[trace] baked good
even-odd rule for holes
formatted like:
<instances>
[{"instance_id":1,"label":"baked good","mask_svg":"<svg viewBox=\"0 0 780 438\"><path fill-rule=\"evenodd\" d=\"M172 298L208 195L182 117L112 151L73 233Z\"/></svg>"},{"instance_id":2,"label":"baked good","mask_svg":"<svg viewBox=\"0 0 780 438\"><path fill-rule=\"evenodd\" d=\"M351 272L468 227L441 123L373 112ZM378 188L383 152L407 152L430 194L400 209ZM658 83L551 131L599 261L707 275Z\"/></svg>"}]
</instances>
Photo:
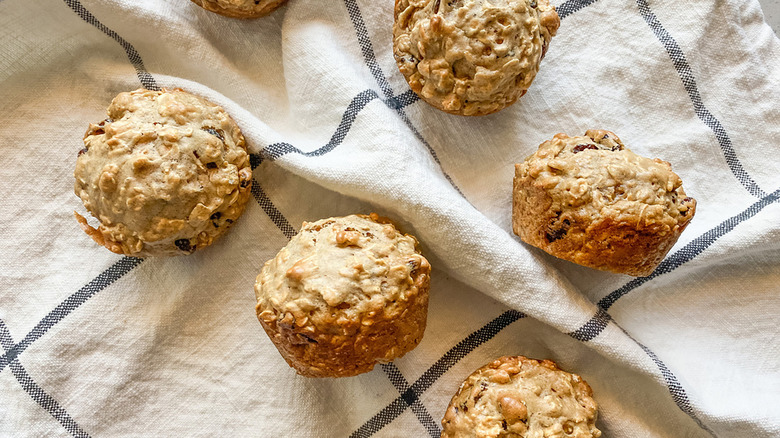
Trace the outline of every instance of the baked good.
<instances>
[{"instance_id":1,"label":"baked good","mask_svg":"<svg viewBox=\"0 0 780 438\"><path fill-rule=\"evenodd\" d=\"M191 0L196 4L209 11L233 18L255 18L264 16L269 14L286 2L286 0Z\"/></svg>"},{"instance_id":2,"label":"baked good","mask_svg":"<svg viewBox=\"0 0 780 438\"><path fill-rule=\"evenodd\" d=\"M560 21L554 7L546 0L491 1L487 0L396 0L394 14L394 55L399 68L414 92L431 105L449 113L461 115L484 115L498 111L512 104L527 91L535 77L552 37L556 34Z\"/></svg>"},{"instance_id":3,"label":"baked good","mask_svg":"<svg viewBox=\"0 0 780 438\"><path fill-rule=\"evenodd\" d=\"M181 90L154 91L140 89L121 93L108 106L108 118L97 124L90 124L84 138L85 147L78 153L75 171L75 192L86 208L101 224L94 229L82 215L75 214L84 231L98 243L116 253L139 257L189 254L210 244L229 229L242 213L250 196L252 173L244 139L238 126L222 108L203 99Z\"/></svg>"},{"instance_id":4,"label":"baked good","mask_svg":"<svg viewBox=\"0 0 780 438\"><path fill-rule=\"evenodd\" d=\"M513 230L522 240L555 256L587 267L636 276L650 275L672 247L695 214L696 200L685 195L680 177L672 171L669 162L641 157L628 150L613 132L589 129L584 136L570 137L562 133L540 145L538 151L515 168L513 206Z\"/></svg>"},{"instance_id":5,"label":"baked good","mask_svg":"<svg viewBox=\"0 0 780 438\"><path fill-rule=\"evenodd\" d=\"M303 224L299 233L272 259L265 263L255 285L257 316L266 332L290 366L302 375L310 377L338 377L351 376L370 371L377 362L389 362L411 350L420 342L426 327L430 265L417 249L417 241L413 236L401 234L388 220L372 214L330 218Z\"/></svg>"},{"instance_id":6,"label":"baked good","mask_svg":"<svg viewBox=\"0 0 780 438\"><path fill-rule=\"evenodd\" d=\"M473 372L461 385L449 405L442 421L442 438L546 437L555 438L575 437L580 438L601 437L601 431L594 426L597 419L597 406L589 386L580 376L563 371L553 362L548 360L541 361L520 356L504 356Z\"/></svg>"}]
</instances>

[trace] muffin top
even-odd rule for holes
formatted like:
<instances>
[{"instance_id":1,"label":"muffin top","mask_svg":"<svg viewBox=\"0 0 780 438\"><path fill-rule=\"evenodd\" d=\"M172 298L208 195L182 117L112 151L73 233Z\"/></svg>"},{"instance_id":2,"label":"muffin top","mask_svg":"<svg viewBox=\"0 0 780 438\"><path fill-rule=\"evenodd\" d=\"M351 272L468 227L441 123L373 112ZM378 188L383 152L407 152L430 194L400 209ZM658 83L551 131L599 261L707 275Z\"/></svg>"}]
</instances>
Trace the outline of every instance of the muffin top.
<instances>
[{"instance_id":1,"label":"muffin top","mask_svg":"<svg viewBox=\"0 0 780 438\"><path fill-rule=\"evenodd\" d=\"M335 315L335 319L360 320L366 315L373 316L379 314L386 306L392 307L406 301L409 289L426 278L431 266L416 250L417 242L414 237L402 234L390 223L376 215L358 215L325 219L303 225L302 229L276 256L265 264L255 286L258 313L267 312L291 315L300 325L321 313L323 318L330 319Z\"/></svg>"},{"instance_id":2,"label":"muffin top","mask_svg":"<svg viewBox=\"0 0 780 438\"><path fill-rule=\"evenodd\" d=\"M140 89L119 94L108 107L108 118L100 123L90 125L84 137L85 148L79 152L75 170L75 191L87 209L101 224L97 230L89 226L84 218L77 216L88 234L114 252L137 256L170 255L186 254L209 244L236 220L243 210L249 195L252 175L244 139L237 125L222 108L182 90L158 91Z\"/></svg>"},{"instance_id":3,"label":"muffin top","mask_svg":"<svg viewBox=\"0 0 780 438\"><path fill-rule=\"evenodd\" d=\"M564 134L558 134L552 139L542 144L537 151L524 162L516 165L516 177L535 180L536 186L544 188L553 202L549 209L553 211L565 210L581 224L607 218L618 223L632 223L644 226L654 225L660 235L671 232L676 226L686 224L693 215L695 200L686 196L681 179L672 171L670 163L657 159L651 159L639 156L627 149L614 133L602 130L588 130L584 136L570 137Z\"/></svg>"},{"instance_id":4,"label":"muffin top","mask_svg":"<svg viewBox=\"0 0 780 438\"><path fill-rule=\"evenodd\" d=\"M264 16L270 13L282 4L287 0L194 0L192 1L207 10L231 17L238 18L252 18Z\"/></svg>"},{"instance_id":5,"label":"muffin top","mask_svg":"<svg viewBox=\"0 0 780 438\"><path fill-rule=\"evenodd\" d=\"M547 0L458 0L452 1L430 0L395 0L394 55L400 70L416 93L433 106L450 113L466 115L483 115L497 111L515 102L530 86L538 71L539 64L560 24L559 17Z\"/></svg>"},{"instance_id":6,"label":"muffin top","mask_svg":"<svg viewBox=\"0 0 780 438\"><path fill-rule=\"evenodd\" d=\"M596 428L597 406L589 386L580 376L562 371L554 362L547 360L541 361L518 356L507 357L498 359L474 372L461 385L457 393L452 399L442 422L443 428L442 437L462 438L523 437L577 437L581 438L600 437L602 432Z\"/></svg>"}]
</instances>

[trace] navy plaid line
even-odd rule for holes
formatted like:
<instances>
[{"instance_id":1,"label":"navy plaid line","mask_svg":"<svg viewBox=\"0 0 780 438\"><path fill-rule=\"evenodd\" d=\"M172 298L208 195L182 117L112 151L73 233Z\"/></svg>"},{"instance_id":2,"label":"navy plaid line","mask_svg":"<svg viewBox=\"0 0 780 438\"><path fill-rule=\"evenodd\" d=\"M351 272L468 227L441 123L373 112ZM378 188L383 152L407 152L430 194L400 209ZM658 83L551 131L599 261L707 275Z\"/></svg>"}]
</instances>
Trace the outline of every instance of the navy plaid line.
<instances>
[{"instance_id":1,"label":"navy plaid line","mask_svg":"<svg viewBox=\"0 0 780 438\"><path fill-rule=\"evenodd\" d=\"M492 339L507 326L516 321L527 316L517 310L508 310L497 317L478 330L472 333L450 350L435 363L402 394L389 405L371 418L358 429L349 436L353 438L364 438L369 437L391 422L396 418L428 389L447 371L459 361L478 347Z\"/></svg>"},{"instance_id":2,"label":"navy plaid line","mask_svg":"<svg viewBox=\"0 0 780 438\"><path fill-rule=\"evenodd\" d=\"M436 422L422 403L418 397L412 400L404 399L420 422L432 438L440 438L441 431ZM394 363L388 363L386 364L381 364L381 367L393 385L403 397L409 388L408 382Z\"/></svg>"},{"instance_id":3,"label":"navy plaid line","mask_svg":"<svg viewBox=\"0 0 780 438\"><path fill-rule=\"evenodd\" d=\"M729 136L722 124L705 106L700 94L691 68L682 50L676 41L663 26L650 8L646 0L636 0L640 14L647 23L668 53L693 104L696 115L706 126L710 128L716 137L726 162L732 173L744 188L752 195L758 198L764 197L768 194L763 191L744 169L736 154Z\"/></svg>"},{"instance_id":4,"label":"navy plaid line","mask_svg":"<svg viewBox=\"0 0 780 438\"><path fill-rule=\"evenodd\" d=\"M739 224L753 217L767 206L780 200L780 188L755 203L739 214L729 218L722 222L717 226L690 242L671 256L665 259L650 276L635 278L620 288L614 291L599 301L597 314L584 325L578 329L567 334L578 340L587 342L600 335L612 319L606 311L619 299L646 282L663 274L671 272L700 254L717 240L730 232ZM637 341L616 324L622 331L648 354L658 367L677 406L688 415L703 429L714 436L714 434L694 413L685 391L677 378L661 360L658 356L647 347Z\"/></svg>"},{"instance_id":5,"label":"navy plaid line","mask_svg":"<svg viewBox=\"0 0 780 438\"><path fill-rule=\"evenodd\" d=\"M17 380L34 401L43 408L65 428L73 437L82 438L88 438L90 435L83 430L59 403L39 386L33 380L21 365L17 359L10 364L10 369Z\"/></svg>"},{"instance_id":6,"label":"navy plaid line","mask_svg":"<svg viewBox=\"0 0 780 438\"><path fill-rule=\"evenodd\" d=\"M568 335L582 342L587 342L597 337L606 327L612 319L610 315L603 309L599 308L597 311L596 315L580 328L572 332L568 333Z\"/></svg>"},{"instance_id":7,"label":"navy plaid line","mask_svg":"<svg viewBox=\"0 0 780 438\"><path fill-rule=\"evenodd\" d=\"M389 364L382 364L381 367L390 381L397 390L402 393L399 404L388 406L383 412L391 412L396 414L381 414L390 418L394 418L405 410L406 407L410 407L417 418L432 438L437 438L441 432L430 414L421 402L415 397L411 400L407 394L409 387L408 383L396 366L391 363ZM257 201L276 225L289 240L296 234L296 232L279 210L275 207L271 201L261 188L257 181L253 179L252 193ZM406 406L399 410L401 404L406 403Z\"/></svg>"},{"instance_id":8,"label":"navy plaid line","mask_svg":"<svg viewBox=\"0 0 780 438\"><path fill-rule=\"evenodd\" d=\"M402 397L398 397L392 402L375 415L367 422L349 436L351 438L366 438L370 437L403 413L409 406L409 402Z\"/></svg>"},{"instance_id":9,"label":"navy plaid line","mask_svg":"<svg viewBox=\"0 0 780 438\"><path fill-rule=\"evenodd\" d=\"M469 348L474 340L481 341L477 346L495 336L496 332L488 338L483 340L477 333L485 333L478 331L463 340L438 361L425 373L401 396L365 423L349 437L354 438L369 437L391 422L409 406L411 401L415 400L451 367L476 347ZM408 90L394 101L407 103L397 110L402 119L418 140L424 144L436 162L442 166L434 150L413 125L403 110L405 106L416 102L420 99L412 90ZM556 9L561 19L590 5L598 0L568 0ZM387 82L380 68L378 73L374 73L372 66L378 66L372 50L363 49L363 53L368 66L380 86L384 92L383 84ZM500 327L499 331L512 322L525 316L525 314L512 310L505 313L481 329L490 333L491 324L500 321L509 320L506 324ZM351 17L355 15L360 18L360 11L354 0L345 0ZM370 44L370 38L364 43L362 39L366 35L364 25L362 29L355 23L356 33L361 44ZM453 187L463 196L462 192L447 173L442 170L442 172ZM384 91L388 97L393 97L392 90Z\"/></svg>"},{"instance_id":10,"label":"navy plaid line","mask_svg":"<svg viewBox=\"0 0 780 438\"><path fill-rule=\"evenodd\" d=\"M698 426L710 434L711 436L716 437L715 433L700 420L696 415L687 394L677 378L669 369L658 357L658 356L647 347L635 339L625 330L622 327L618 326L622 332L634 342L651 358L658 368L675 403L679 408L696 422Z\"/></svg>"},{"instance_id":11,"label":"navy plaid line","mask_svg":"<svg viewBox=\"0 0 780 438\"><path fill-rule=\"evenodd\" d=\"M398 96L391 101L397 104L390 107L396 109L401 109L414 103L420 100L419 96L410 89Z\"/></svg>"},{"instance_id":12,"label":"navy plaid line","mask_svg":"<svg viewBox=\"0 0 780 438\"><path fill-rule=\"evenodd\" d=\"M89 438L89 434L86 433L54 398L49 395L36 384L29 374L23 367L17 357L8 365L12 373L24 390L38 404L43 408L65 428L73 437L82 438ZM6 352L12 348L14 344L9 331L4 321L0 318L0 344Z\"/></svg>"},{"instance_id":13,"label":"navy plaid line","mask_svg":"<svg viewBox=\"0 0 780 438\"><path fill-rule=\"evenodd\" d=\"M5 323L1 318L0 321L0 344L6 352L13 347L14 343L10 334L10 332Z\"/></svg>"},{"instance_id":14,"label":"navy plaid line","mask_svg":"<svg viewBox=\"0 0 780 438\"><path fill-rule=\"evenodd\" d=\"M556 8L556 12L557 12L561 20L574 13L594 3L599 0L568 0Z\"/></svg>"},{"instance_id":15,"label":"navy plaid line","mask_svg":"<svg viewBox=\"0 0 780 438\"><path fill-rule=\"evenodd\" d=\"M124 257L69 297L48 314L17 344L13 344L4 322L0 320L0 336L5 352L0 359L0 373L8 365L14 376L28 395L58 421L73 437L90 437L56 400L45 392L31 377L19 362L18 357L24 350L41 337L51 328L94 295L108 286L141 263L143 259ZM153 77L147 72L140 56L133 46L99 21L77 0L64 0L67 5L83 20L95 27L116 41L122 46L135 69L139 80L146 89L160 90Z\"/></svg>"},{"instance_id":16,"label":"navy plaid line","mask_svg":"<svg viewBox=\"0 0 780 438\"><path fill-rule=\"evenodd\" d=\"M373 45L365 27L361 11L355 0L345 0L345 4L349 12L364 57L364 61L368 67L387 99L386 103L395 101L394 94L386 78L379 65L373 50ZM412 123L401 106L395 106L387 105L397 112L406 126L411 130L414 135L426 148L434 160L438 165L443 175L450 184L461 196L466 197L448 173L444 171L442 164L436 152L420 133ZM416 102L419 98L413 99L409 98L409 104ZM410 90L402 94L404 97Z\"/></svg>"},{"instance_id":17,"label":"navy plaid line","mask_svg":"<svg viewBox=\"0 0 780 438\"><path fill-rule=\"evenodd\" d=\"M340 146L351 129L353 123L362 110L372 101L380 97L374 90L364 90L356 95L351 101L344 112L340 123L328 143L315 150L306 152L286 142L272 143L258 153L249 155L253 169L267 160L272 161L290 153L294 153L308 157L313 157L325 155ZM415 103L420 98L410 90L404 94L382 101L387 107L397 110Z\"/></svg>"},{"instance_id":18,"label":"navy plaid line","mask_svg":"<svg viewBox=\"0 0 780 438\"><path fill-rule=\"evenodd\" d=\"M287 143L275 143L267 146L257 154L253 154L255 162L258 165L267 159L273 161L289 153L296 153L308 157L321 156L331 151L341 144L348 133L357 116L370 102L379 97L377 93L373 90L364 90L356 95L351 101L344 112L340 123L327 144L315 150L308 152L304 152L294 146Z\"/></svg>"},{"instance_id":19,"label":"navy plaid line","mask_svg":"<svg viewBox=\"0 0 780 438\"><path fill-rule=\"evenodd\" d=\"M251 192L257 202L268 216L289 240L297 233L295 230L262 189L256 179L253 178L253 182Z\"/></svg>"},{"instance_id":20,"label":"navy plaid line","mask_svg":"<svg viewBox=\"0 0 780 438\"><path fill-rule=\"evenodd\" d=\"M70 296L42 319L22 340L9 349L0 359L0 372L34 342L40 338L51 328L93 296L107 287L123 276L141 263L144 259L124 256L78 291Z\"/></svg>"},{"instance_id":21,"label":"navy plaid line","mask_svg":"<svg viewBox=\"0 0 780 438\"><path fill-rule=\"evenodd\" d=\"M367 31L360 9L355 0L345 0L345 4L356 32L358 40L365 62L373 76L387 98L392 99L394 95L392 90L378 63L374 52L372 43Z\"/></svg>"},{"instance_id":22,"label":"navy plaid line","mask_svg":"<svg viewBox=\"0 0 780 438\"><path fill-rule=\"evenodd\" d=\"M768 206L780 199L780 189L756 202L740 213L727 219L690 242L671 256L666 258L649 276L636 278L632 280L622 287L614 291L599 301L598 306L603 309L608 309L619 299L646 282L663 274L670 273L685 263L692 260L713 244L720 238L732 231L739 224L751 218Z\"/></svg>"},{"instance_id":23,"label":"navy plaid line","mask_svg":"<svg viewBox=\"0 0 780 438\"><path fill-rule=\"evenodd\" d=\"M81 19L95 27L119 43L125 51L129 60L134 67L139 80L146 89L159 91L160 89L152 75L148 73L138 52L133 46L114 31L104 25L89 11L77 0L63 0Z\"/></svg>"},{"instance_id":24,"label":"navy plaid line","mask_svg":"<svg viewBox=\"0 0 780 438\"><path fill-rule=\"evenodd\" d=\"M253 179L252 193L257 201L276 225L288 239L292 238L296 232L279 210L275 207L271 201L261 188L257 181ZM402 395L402 399L411 409L431 437L436 438L441 433L430 414L424 406L418 399L410 400ZM382 364L381 367L393 385L399 392L404 393L409 387L408 383L399 370L392 364ZM399 408L396 406L386 408L394 412ZM398 415L405 410L405 407L398 412Z\"/></svg>"},{"instance_id":25,"label":"navy plaid line","mask_svg":"<svg viewBox=\"0 0 780 438\"><path fill-rule=\"evenodd\" d=\"M753 217L769 205L780 200L780 188L778 190L756 202L740 213L727 219L690 242L670 256L664 259L654 271L648 276L635 278L606 296L597 303L598 309L596 314L583 326L568 334L576 339L586 342L591 340L598 336L612 318L605 312L621 298L647 282L661 275L670 273L699 255L722 237L729 233L741 223Z\"/></svg>"},{"instance_id":26,"label":"navy plaid line","mask_svg":"<svg viewBox=\"0 0 780 438\"><path fill-rule=\"evenodd\" d=\"M662 273L668 273L700 253L720 237L728 233L738 224L752 217L768 205L780 199L780 189L752 205L742 213L723 222L719 226L699 237L696 241L705 242L697 245L694 240L661 264L669 267L658 267L651 276L634 279L618 291L624 295L631 289ZM415 382L403 396L397 399L373 417L350 436L353 437L369 437L396 418L406 408L399 410L399 400L413 401L426 390L448 369L464 356L455 353L462 350L458 347L474 336L474 333L449 352ZM629 338L639 345L658 367L677 406L688 415L704 430L714 436L713 432L696 417L684 389L676 377L655 353L626 333ZM570 333L570 336L583 342L588 342L599 335L612 319L605 309L600 307L595 316L582 327ZM515 311L510 311L501 316L515 312L523 318L525 315ZM696 251L685 250L689 246L696 246ZM678 254L687 255L691 258L678 257ZM619 297L612 297L616 302Z\"/></svg>"}]
</instances>

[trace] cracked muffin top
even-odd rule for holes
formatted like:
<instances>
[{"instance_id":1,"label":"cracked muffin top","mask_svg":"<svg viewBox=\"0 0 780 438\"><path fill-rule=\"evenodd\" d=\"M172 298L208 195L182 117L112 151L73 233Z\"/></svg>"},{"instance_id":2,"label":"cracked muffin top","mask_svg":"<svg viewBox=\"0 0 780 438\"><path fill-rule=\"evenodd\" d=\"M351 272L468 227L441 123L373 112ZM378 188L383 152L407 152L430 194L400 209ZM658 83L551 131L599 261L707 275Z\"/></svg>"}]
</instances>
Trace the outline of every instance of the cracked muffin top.
<instances>
[{"instance_id":1,"label":"cracked muffin top","mask_svg":"<svg viewBox=\"0 0 780 438\"><path fill-rule=\"evenodd\" d=\"M209 245L232 225L242 213L249 198L252 174L244 139L237 125L221 107L181 90L155 91L141 89L119 94L108 107L108 119L89 126L84 139L85 147L79 152L74 175L76 180L74 189L86 208L101 224L96 228L91 227L83 216L75 214L85 232L97 242L114 252L134 256L163 256L187 254Z\"/></svg>"},{"instance_id":2,"label":"cracked muffin top","mask_svg":"<svg viewBox=\"0 0 780 438\"><path fill-rule=\"evenodd\" d=\"M442 438L557 437L598 438L602 433L595 425L597 418L597 406L589 386L580 376L563 371L554 362L547 360L541 361L520 356L506 356L496 360L472 373L462 384L448 406L442 422L443 427Z\"/></svg>"},{"instance_id":3,"label":"cracked muffin top","mask_svg":"<svg viewBox=\"0 0 780 438\"><path fill-rule=\"evenodd\" d=\"M196 4L209 11L233 18L258 18L270 14L288 0L191 0Z\"/></svg>"},{"instance_id":4,"label":"cracked muffin top","mask_svg":"<svg viewBox=\"0 0 780 438\"><path fill-rule=\"evenodd\" d=\"M395 0L394 55L399 68L414 92L431 105L449 113L463 115L484 115L498 111L512 104L527 91L535 77L551 39L560 25L560 19L548 0Z\"/></svg>"},{"instance_id":5,"label":"cracked muffin top","mask_svg":"<svg viewBox=\"0 0 780 438\"><path fill-rule=\"evenodd\" d=\"M570 137L562 133L543 143L535 153L516 167L514 186L513 229L524 241L540 248L557 257L594 268L635 275L647 275L657 266L695 214L696 201L685 194L680 177L672 171L669 162L642 157L627 149L614 133L602 130L588 130L584 136Z\"/></svg>"},{"instance_id":6,"label":"cracked muffin top","mask_svg":"<svg viewBox=\"0 0 780 438\"><path fill-rule=\"evenodd\" d=\"M330 218L304 224L300 232L272 259L265 263L255 285L258 318L271 339L291 366L301 374L309 376L347 376L369 371L378 362L387 362L406 353L419 343L426 324L430 265L418 251L416 238L401 233L387 220L373 214Z\"/></svg>"}]
</instances>

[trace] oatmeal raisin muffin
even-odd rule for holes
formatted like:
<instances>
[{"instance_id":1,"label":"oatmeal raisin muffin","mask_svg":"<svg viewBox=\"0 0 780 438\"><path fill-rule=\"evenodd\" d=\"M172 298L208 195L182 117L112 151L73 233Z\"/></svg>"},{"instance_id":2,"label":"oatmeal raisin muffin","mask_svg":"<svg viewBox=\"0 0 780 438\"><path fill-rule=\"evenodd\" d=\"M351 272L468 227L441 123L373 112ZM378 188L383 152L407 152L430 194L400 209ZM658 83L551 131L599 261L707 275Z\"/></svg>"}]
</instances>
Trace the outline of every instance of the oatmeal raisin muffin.
<instances>
[{"instance_id":1,"label":"oatmeal raisin muffin","mask_svg":"<svg viewBox=\"0 0 780 438\"><path fill-rule=\"evenodd\" d=\"M258 18L270 14L288 0L191 0L196 4L209 11L233 18Z\"/></svg>"},{"instance_id":2,"label":"oatmeal raisin muffin","mask_svg":"<svg viewBox=\"0 0 780 438\"><path fill-rule=\"evenodd\" d=\"M570 137L562 133L540 145L538 151L516 167L513 198L513 230L522 240L555 256L587 267L636 276L650 275L675 243L695 214L696 201L685 194L680 177L673 172L668 162L639 156L628 150L613 132L589 129L584 136Z\"/></svg>"},{"instance_id":3,"label":"oatmeal raisin muffin","mask_svg":"<svg viewBox=\"0 0 780 438\"><path fill-rule=\"evenodd\" d=\"M464 381L451 401L442 421L442 438L546 437L559 437L596 438L601 436L601 432L595 425L597 418L597 406L589 386L580 376L562 371L554 362L547 360L541 361L518 356L507 356L498 359L474 372Z\"/></svg>"},{"instance_id":4,"label":"oatmeal raisin muffin","mask_svg":"<svg viewBox=\"0 0 780 438\"><path fill-rule=\"evenodd\" d=\"M252 173L244 139L238 126L222 108L203 99L181 90L153 91L141 89L121 93L109 104L107 120L89 126L84 139L85 146L78 154L75 171L75 192L86 208L101 224L96 228L91 227L83 216L75 214L84 231L98 243L116 253L139 257L184 255L205 247L224 234L243 212L250 195Z\"/></svg>"},{"instance_id":5,"label":"oatmeal raisin muffin","mask_svg":"<svg viewBox=\"0 0 780 438\"><path fill-rule=\"evenodd\" d=\"M272 259L265 263L255 285L257 316L266 332L290 366L302 375L310 377L339 377L352 376L372 370L376 363L389 362L411 350L420 342L426 327L430 265L417 249L417 241L413 236L402 234L384 218L372 214L331 218L303 224L301 231Z\"/></svg>"},{"instance_id":6,"label":"oatmeal raisin muffin","mask_svg":"<svg viewBox=\"0 0 780 438\"><path fill-rule=\"evenodd\" d=\"M544 0L396 0L394 14L394 55L399 68L414 92L431 105L446 112L461 115L484 115L498 111L512 104L527 91L535 77L552 37L556 34L560 21L554 7Z\"/></svg>"}]
</instances>

